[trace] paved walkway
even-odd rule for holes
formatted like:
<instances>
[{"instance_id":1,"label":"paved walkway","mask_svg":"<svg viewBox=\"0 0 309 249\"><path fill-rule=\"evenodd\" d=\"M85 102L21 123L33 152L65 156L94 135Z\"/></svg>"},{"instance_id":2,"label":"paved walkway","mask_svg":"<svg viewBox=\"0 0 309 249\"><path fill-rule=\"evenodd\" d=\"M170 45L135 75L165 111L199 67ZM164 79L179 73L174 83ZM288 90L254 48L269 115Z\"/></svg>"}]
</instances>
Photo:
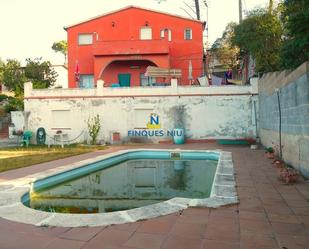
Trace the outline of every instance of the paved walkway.
<instances>
[{"instance_id":1,"label":"paved walkway","mask_svg":"<svg viewBox=\"0 0 309 249\"><path fill-rule=\"evenodd\" d=\"M80 248L89 249L208 249L309 249L309 183L302 180L298 183L293 185L284 185L277 180L277 172L268 159L266 159L262 150L252 151L248 147L234 146L219 146L215 144L187 144L182 146L161 145L143 146L149 148L161 148L180 147L186 149L221 149L233 152L233 156L236 176L237 187L240 203L229 207L222 207L218 209L205 209L190 208L178 213L149 220L121 225L115 225L107 227L81 228L38 227L8 221L0 218L0 249L76 249ZM22 169L15 170L0 174L0 181L12 179L67 163L91 157L95 154L105 153L127 147L118 146L108 150L64 159L51 163L46 163Z\"/></svg>"}]
</instances>

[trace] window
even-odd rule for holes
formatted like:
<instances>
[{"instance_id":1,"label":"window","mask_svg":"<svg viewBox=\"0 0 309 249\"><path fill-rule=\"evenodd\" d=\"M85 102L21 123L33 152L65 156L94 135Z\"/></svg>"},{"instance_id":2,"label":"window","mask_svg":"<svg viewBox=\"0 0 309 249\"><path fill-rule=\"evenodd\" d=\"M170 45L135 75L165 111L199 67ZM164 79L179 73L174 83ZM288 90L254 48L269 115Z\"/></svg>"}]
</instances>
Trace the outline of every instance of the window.
<instances>
[{"instance_id":1,"label":"window","mask_svg":"<svg viewBox=\"0 0 309 249\"><path fill-rule=\"evenodd\" d=\"M188 28L187 27L184 31L184 39L187 40L191 40L192 38L192 29Z\"/></svg>"},{"instance_id":2,"label":"window","mask_svg":"<svg viewBox=\"0 0 309 249\"><path fill-rule=\"evenodd\" d=\"M52 110L52 128L55 129L64 129L71 128L71 115L70 110Z\"/></svg>"},{"instance_id":3,"label":"window","mask_svg":"<svg viewBox=\"0 0 309 249\"><path fill-rule=\"evenodd\" d=\"M140 75L140 85L143 86L151 86L155 85L156 81L154 77L149 77L144 75L146 74L143 73L141 74Z\"/></svg>"},{"instance_id":4,"label":"window","mask_svg":"<svg viewBox=\"0 0 309 249\"><path fill-rule=\"evenodd\" d=\"M78 37L78 45L89 45L93 43L93 34L79 34Z\"/></svg>"},{"instance_id":5,"label":"window","mask_svg":"<svg viewBox=\"0 0 309 249\"><path fill-rule=\"evenodd\" d=\"M161 39L165 38L167 36L168 37L168 41L171 41L172 39L171 34L171 30L166 28L167 29L162 29L160 33L160 35Z\"/></svg>"},{"instance_id":6,"label":"window","mask_svg":"<svg viewBox=\"0 0 309 249\"><path fill-rule=\"evenodd\" d=\"M150 27L142 27L140 30L140 40L151 40L152 38L152 28Z\"/></svg>"},{"instance_id":7,"label":"window","mask_svg":"<svg viewBox=\"0 0 309 249\"><path fill-rule=\"evenodd\" d=\"M89 75L85 74L84 75L80 75L79 82L79 87L82 88L93 88L94 86L94 75L88 74Z\"/></svg>"},{"instance_id":8,"label":"window","mask_svg":"<svg viewBox=\"0 0 309 249\"><path fill-rule=\"evenodd\" d=\"M147 124L149 120L151 113L153 113L153 109L147 108L143 109L139 108L134 110L134 128L139 129L145 129L147 128Z\"/></svg>"}]
</instances>

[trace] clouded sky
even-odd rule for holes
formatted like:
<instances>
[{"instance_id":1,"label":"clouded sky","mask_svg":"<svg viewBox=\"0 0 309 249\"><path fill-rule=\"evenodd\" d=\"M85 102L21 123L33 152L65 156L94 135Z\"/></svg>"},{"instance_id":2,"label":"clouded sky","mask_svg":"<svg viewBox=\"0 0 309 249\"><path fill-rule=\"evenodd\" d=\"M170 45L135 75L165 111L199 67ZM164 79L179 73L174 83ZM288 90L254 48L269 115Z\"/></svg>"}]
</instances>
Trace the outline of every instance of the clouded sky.
<instances>
[{"instance_id":1,"label":"clouded sky","mask_svg":"<svg viewBox=\"0 0 309 249\"><path fill-rule=\"evenodd\" d=\"M51 48L54 41L66 39L66 32L63 27L88 19L92 17L130 5L134 5L185 16L190 17L183 9L194 16L190 9L183 3L185 2L193 7L193 0L169 0L163 1L159 4L154 0L0 0L0 28L1 32L0 41L0 59L15 58L23 63L27 57L33 58L42 56L44 60L49 60L54 64L59 64L63 63L63 58L60 54L56 54ZM210 44L220 37L227 23L233 21L238 21L238 0L207 0L209 8L209 40ZM242 0L244 11L249 10L255 7L263 7L267 5L268 0ZM202 20L206 20L206 9L202 7Z\"/></svg>"}]
</instances>

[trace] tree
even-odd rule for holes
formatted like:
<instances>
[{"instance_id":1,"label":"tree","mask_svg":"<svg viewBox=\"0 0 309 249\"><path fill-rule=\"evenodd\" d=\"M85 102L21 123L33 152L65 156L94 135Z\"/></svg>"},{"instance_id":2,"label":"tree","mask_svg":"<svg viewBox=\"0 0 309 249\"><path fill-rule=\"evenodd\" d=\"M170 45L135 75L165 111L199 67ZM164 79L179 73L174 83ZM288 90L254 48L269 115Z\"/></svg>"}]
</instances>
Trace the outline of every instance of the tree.
<instances>
[{"instance_id":1,"label":"tree","mask_svg":"<svg viewBox=\"0 0 309 249\"><path fill-rule=\"evenodd\" d=\"M41 58L37 58L33 60L29 59L26 60L27 63L25 67L21 67L21 63L14 59L8 59L6 63L1 67L3 83L9 91L13 91L15 94L15 96L22 96L24 91L24 83L28 81L32 82L34 88L47 88L53 85L56 80L57 74L53 68L51 67L51 63L48 61L41 61Z\"/></svg>"},{"instance_id":2,"label":"tree","mask_svg":"<svg viewBox=\"0 0 309 249\"><path fill-rule=\"evenodd\" d=\"M53 68L50 66L52 66L50 62L48 61L42 61L42 58L36 58L32 60L28 58L27 60L26 58L27 64L24 71L25 76L27 80L32 82L33 83L33 87L37 89L47 88L53 85L56 80L57 76L57 74Z\"/></svg>"},{"instance_id":3,"label":"tree","mask_svg":"<svg viewBox=\"0 0 309 249\"><path fill-rule=\"evenodd\" d=\"M6 63L3 65L2 70L3 79L3 83L9 91L13 91L17 97L23 95L23 85L26 81L26 78L24 74L24 71L21 66L20 62L14 59L8 59Z\"/></svg>"},{"instance_id":4,"label":"tree","mask_svg":"<svg viewBox=\"0 0 309 249\"><path fill-rule=\"evenodd\" d=\"M248 17L235 27L234 31L234 35L232 38L232 43L237 46L241 49L242 54L252 55L255 60L256 64L256 72L264 72L275 71L279 69L280 63L281 35L282 37L283 31L282 26L279 19L276 11L273 13L269 13L267 9L257 9L249 13Z\"/></svg>"},{"instance_id":5,"label":"tree","mask_svg":"<svg viewBox=\"0 0 309 249\"><path fill-rule=\"evenodd\" d=\"M64 56L64 63L66 66L67 62L67 50L68 48L67 41L63 40L56 42L53 43L52 48L56 53L59 52L63 54Z\"/></svg>"},{"instance_id":6,"label":"tree","mask_svg":"<svg viewBox=\"0 0 309 249\"><path fill-rule=\"evenodd\" d=\"M309 1L307 0L285 0L282 5L283 10L281 15L281 19L283 23L284 29L284 39L282 49L281 51L282 67L288 69L297 67L309 59Z\"/></svg>"},{"instance_id":7,"label":"tree","mask_svg":"<svg viewBox=\"0 0 309 249\"><path fill-rule=\"evenodd\" d=\"M0 59L0 85L3 81L3 69L5 64L4 61L1 60L1 57Z\"/></svg>"},{"instance_id":8,"label":"tree","mask_svg":"<svg viewBox=\"0 0 309 249\"><path fill-rule=\"evenodd\" d=\"M195 13L197 21L198 20L200 20L200 7L199 0L194 0L194 1L192 0L194 3L195 10L192 9L190 5L185 2L184 3L187 7L191 9L193 13L194 12ZM159 3L164 2L162 1L167 1L165 0L154 0L157 1ZM182 9L186 11L185 12L191 16L185 9Z\"/></svg>"},{"instance_id":9,"label":"tree","mask_svg":"<svg viewBox=\"0 0 309 249\"><path fill-rule=\"evenodd\" d=\"M217 39L212 46L211 50L213 55L215 56L218 61L226 67L235 68L237 67L239 52L239 48L236 46L232 44L232 38L234 35L234 29L236 25L236 23L232 22L226 26L225 30L222 35L222 37Z\"/></svg>"}]
</instances>

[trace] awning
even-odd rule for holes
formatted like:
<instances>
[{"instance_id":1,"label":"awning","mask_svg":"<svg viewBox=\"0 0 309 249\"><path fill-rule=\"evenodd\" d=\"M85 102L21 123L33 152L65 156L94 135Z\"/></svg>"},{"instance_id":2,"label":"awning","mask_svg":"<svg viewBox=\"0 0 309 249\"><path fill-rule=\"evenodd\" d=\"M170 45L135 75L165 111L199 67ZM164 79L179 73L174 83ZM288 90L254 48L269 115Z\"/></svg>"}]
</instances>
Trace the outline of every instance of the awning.
<instances>
[{"instance_id":1,"label":"awning","mask_svg":"<svg viewBox=\"0 0 309 249\"><path fill-rule=\"evenodd\" d=\"M152 66L148 66L146 70L145 76L156 77L169 77L180 78L182 77L182 73L181 69L173 69L161 68Z\"/></svg>"}]
</instances>

